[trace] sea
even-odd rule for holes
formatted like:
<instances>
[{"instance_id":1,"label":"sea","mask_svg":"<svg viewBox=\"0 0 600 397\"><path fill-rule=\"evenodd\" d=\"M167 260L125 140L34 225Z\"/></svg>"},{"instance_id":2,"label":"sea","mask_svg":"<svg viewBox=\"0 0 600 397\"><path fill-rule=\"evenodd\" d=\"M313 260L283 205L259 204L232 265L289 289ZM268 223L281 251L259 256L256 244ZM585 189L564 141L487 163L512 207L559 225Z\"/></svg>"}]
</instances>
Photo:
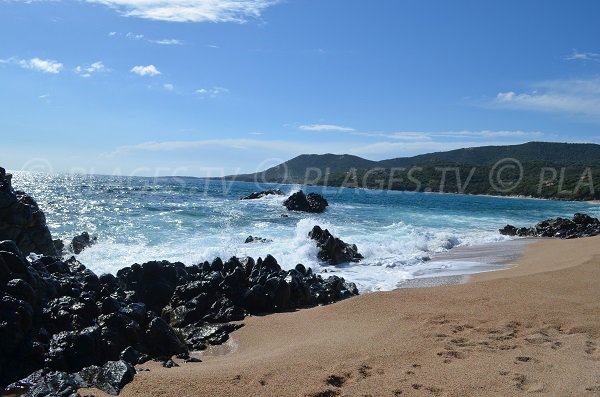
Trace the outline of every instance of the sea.
<instances>
[{"instance_id":1,"label":"sea","mask_svg":"<svg viewBox=\"0 0 600 397\"><path fill-rule=\"evenodd\" d=\"M507 243L511 238L499 234L498 229L506 225L529 226L549 217L572 217L577 211L600 217L600 206L594 203L462 195L264 184L182 177L153 178L65 174L50 175L30 172L13 172L13 187L31 193L45 213L53 238L69 239L84 231L97 236L97 243L76 257L95 273L114 273L122 267L154 260L179 261L189 265L220 258L273 255L284 269L290 269L301 263L326 276L334 274L356 283L361 292L392 290L412 279L464 275L488 269L485 262L490 260L489 247L497 247L496 252L516 251L519 247ZM318 261L316 244L307 237L314 225L319 225L346 242L356 244L364 260L339 266L330 266ZM278 187L288 195L300 190L322 194L330 205L322 215L287 211L282 204L286 196L269 196L255 200L239 200L248 193ZM273 241L264 243L244 243L250 234ZM471 249L486 255L444 255Z\"/></svg>"}]
</instances>

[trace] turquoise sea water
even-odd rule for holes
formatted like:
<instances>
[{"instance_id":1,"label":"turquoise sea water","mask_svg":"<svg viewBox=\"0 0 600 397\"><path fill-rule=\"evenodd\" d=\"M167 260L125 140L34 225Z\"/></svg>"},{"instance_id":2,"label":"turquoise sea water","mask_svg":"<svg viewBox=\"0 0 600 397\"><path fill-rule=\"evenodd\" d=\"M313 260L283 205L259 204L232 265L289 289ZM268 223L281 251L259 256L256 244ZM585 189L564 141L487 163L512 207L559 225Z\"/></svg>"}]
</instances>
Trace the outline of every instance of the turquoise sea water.
<instances>
[{"instance_id":1,"label":"turquoise sea water","mask_svg":"<svg viewBox=\"0 0 600 397\"><path fill-rule=\"evenodd\" d=\"M38 174L34 173L14 172L13 187L31 193L45 213L54 238L70 238L84 230L98 236L98 244L84 251L78 258L87 266L98 273L115 272L122 267L157 259L183 262L188 265L220 257L264 256L271 253L285 269L302 263L320 272L326 269L357 283L361 291L394 289L401 281L418 276L469 273L469 266L460 263L428 261L431 256L458 246L473 246L507 240L496 231L507 223L515 225L531 225L545 218L559 216L570 217L577 211L600 217L600 206L591 203L419 193L411 193L330 188L302 187L307 192L319 192L328 199L330 205L324 214L289 213L282 205L284 198L271 196L263 199L242 201L238 198L255 191L277 186L287 193L298 190L300 186L274 185L216 181L192 178L150 178ZM339 267L324 266L316 260L316 246L306 235L315 224L329 229L335 235L350 243L355 243L365 258L362 262ZM248 235L273 239L271 243L243 244Z\"/></svg>"}]
</instances>

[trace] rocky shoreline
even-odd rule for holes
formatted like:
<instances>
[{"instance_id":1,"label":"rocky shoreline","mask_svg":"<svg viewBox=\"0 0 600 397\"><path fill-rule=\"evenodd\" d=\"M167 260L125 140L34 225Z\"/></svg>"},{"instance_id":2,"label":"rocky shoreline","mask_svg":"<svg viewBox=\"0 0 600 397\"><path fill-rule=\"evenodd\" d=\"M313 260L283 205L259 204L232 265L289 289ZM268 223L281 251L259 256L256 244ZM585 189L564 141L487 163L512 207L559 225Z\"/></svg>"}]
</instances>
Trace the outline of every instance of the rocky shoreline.
<instances>
[{"instance_id":1,"label":"rocky shoreline","mask_svg":"<svg viewBox=\"0 0 600 397\"><path fill-rule=\"evenodd\" d=\"M502 235L524 237L552 237L556 238L569 239L595 236L600 234L600 220L581 213L576 213L572 219L558 218L547 219L539 223L532 227L516 227L511 225L507 225L499 231Z\"/></svg>"},{"instance_id":2,"label":"rocky shoreline","mask_svg":"<svg viewBox=\"0 0 600 397\"><path fill-rule=\"evenodd\" d=\"M118 271L116 275L106 274L98 276L73 257L66 259L60 257L45 222L45 217L31 196L13 190L10 175L0 168L0 319L0 390L3 394L35 396L77 396L78 388L95 387L114 395L135 376L136 366L152 359L161 361L165 367L175 366L171 357L189 358L190 351L202 350L227 341L230 333L243 325L239 322L249 315L278 312L331 303L359 294L356 286L335 275L325 278L300 264L291 270L283 270L272 255L257 259L233 257L226 261L217 258L211 262L188 266L178 262L156 261L129 266ZM72 240L71 251L82 249L93 242L93 237L84 234ZM191 364L200 360L188 359Z\"/></svg>"}]
</instances>

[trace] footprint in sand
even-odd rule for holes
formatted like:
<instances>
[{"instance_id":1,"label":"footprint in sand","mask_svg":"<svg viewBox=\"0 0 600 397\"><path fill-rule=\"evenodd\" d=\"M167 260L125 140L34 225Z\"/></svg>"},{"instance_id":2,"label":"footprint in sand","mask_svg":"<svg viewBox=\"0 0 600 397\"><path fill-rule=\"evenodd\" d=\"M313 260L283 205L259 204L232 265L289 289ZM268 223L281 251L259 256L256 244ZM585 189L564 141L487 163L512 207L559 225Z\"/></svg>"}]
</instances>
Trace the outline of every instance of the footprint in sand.
<instances>
[{"instance_id":1,"label":"footprint in sand","mask_svg":"<svg viewBox=\"0 0 600 397\"><path fill-rule=\"evenodd\" d=\"M325 383L329 385L334 387L341 388L351 376L350 372L345 374L343 375L336 375L334 374L329 376L325 381Z\"/></svg>"},{"instance_id":2,"label":"footprint in sand","mask_svg":"<svg viewBox=\"0 0 600 397\"><path fill-rule=\"evenodd\" d=\"M597 349L596 344L594 341L588 340L585 344L585 350L584 348L585 353L589 354L591 355L595 353Z\"/></svg>"}]
</instances>

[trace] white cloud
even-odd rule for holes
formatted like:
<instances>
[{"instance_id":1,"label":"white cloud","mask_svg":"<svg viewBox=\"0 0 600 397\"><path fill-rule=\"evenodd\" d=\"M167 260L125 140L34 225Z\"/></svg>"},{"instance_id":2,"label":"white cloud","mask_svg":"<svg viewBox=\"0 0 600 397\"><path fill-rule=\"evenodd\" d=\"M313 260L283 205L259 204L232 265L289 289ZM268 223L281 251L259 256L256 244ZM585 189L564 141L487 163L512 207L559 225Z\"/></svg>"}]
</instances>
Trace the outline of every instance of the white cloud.
<instances>
[{"instance_id":1,"label":"white cloud","mask_svg":"<svg viewBox=\"0 0 600 397\"><path fill-rule=\"evenodd\" d=\"M37 98L42 99L46 99L50 97L50 94L48 93L41 95Z\"/></svg>"},{"instance_id":2,"label":"white cloud","mask_svg":"<svg viewBox=\"0 0 600 397\"><path fill-rule=\"evenodd\" d=\"M62 70L64 66L63 64L54 60L48 59L41 59L36 57L29 59L22 59L13 57L6 59L0 59L0 64L14 64L19 66L25 69L32 70L44 73L55 74L59 74Z\"/></svg>"},{"instance_id":3,"label":"white cloud","mask_svg":"<svg viewBox=\"0 0 600 397\"><path fill-rule=\"evenodd\" d=\"M202 97L216 98L218 96L224 94L229 93L229 89L222 87L215 86L217 87L207 88L201 88L196 90L195 93Z\"/></svg>"},{"instance_id":4,"label":"white cloud","mask_svg":"<svg viewBox=\"0 0 600 397\"><path fill-rule=\"evenodd\" d=\"M161 45L183 45L183 43L181 40L175 39L162 39L158 40L149 40L149 42Z\"/></svg>"},{"instance_id":5,"label":"white cloud","mask_svg":"<svg viewBox=\"0 0 600 397\"><path fill-rule=\"evenodd\" d=\"M329 131L338 132L352 132L356 130L353 128L336 125L328 124L310 124L308 125L301 125L298 127L300 130L317 132L325 132Z\"/></svg>"},{"instance_id":6,"label":"white cloud","mask_svg":"<svg viewBox=\"0 0 600 397\"><path fill-rule=\"evenodd\" d=\"M98 61L86 66L77 66L74 70L74 72L82 77L87 78L92 76L92 74L108 71L108 70L105 66L102 61Z\"/></svg>"},{"instance_id":7,"label":"white cloud","mask_svg":"<svg viewBox=\"0 0 600 397\"><path fill-rule=\"evenodd\" d=\"M534 85L535 90L529 93L517 93L513 91L501 92L497 94L493 102L494 106L512 109L559 113L581 116L588 121L600 122L600 78L595 78L584 80L562 80L543 82Z\"/></svg>"},{"instance_id":8,"label":"white cloud","mask_svg":"<svg viewBox=\"0 0 600 397\"><path fill-rule=\"evenodd\" d=\"M160 75L161 73L155 66L151 64L151 65L144 66L138 65L140 66L135 66L129 71L136 74L140 76L153 76Z\"/></svg>"},{"instance_id":9,"label":"white cloud","mask_svg":"<svg viewBox=\"0 0 600 397\"><path fill-rule=\"evenodd\" d=\"M150 43L162 45L183 45L184 43L182 40L170 38L156 39L152 39L148 38L143 34L138 33L130 32L124 34L117 32L113 31L108 34L108 36L113 37L119 36L120 37L124 37L130 40L140 41L144 41Z\"/></svg>"},{"instance_id":10,"label":"white cloud","mask_svg":"<svg viewBox=\"0 0 600 397\"><path fill-rule=\"evenodd\" d=\"M129 39L136 40L140 40L144 39L145 36L142 34L138 34L131 32L129 32L125 34L125 37Z\"/></svg>"},{"instance_id":11,"label":"white cloud","mask_svg":"<svg viewBox=\"0 0 600 397\"><path fill-rule=\"evenodd\" d=\"M163 88L167 91L173 91L174 89L174 85L169 83L165 83L167 84L163 84Z\"/></svg>"},{"instance_id":12,"label":"white cloud","mask_svg":"<svg viewBox=\"0 0 600 397\"><path fill-rule=\"evenodd\" d=\"M570 55L564 58L567 60L573 60L594 61L600 61L600 55L599 53L587 52L579 52L578 50L574 49Z\"/></svg>"},{"instance_id":13,"label":"white cloud","mask_svg":"<svg viewBox=\"0 0 600 397\"><path fill-rule=\"evenodd\" d=\"M102 4L113 8L123 15L133 17L155 20L175 22L230 22L243 23L252 18L259 18L265 9L279 2L279 0L86 0L89 2Z\"/></svg>"},{"instance_id":14,"label":"white cloud","mask_svg":"<svg viewBox=\"0 0 600 397\"><path fill-rule=\"evenodd\" d=\"M233 138L229 139L218 139L187 141L178 141L146 142L134 145L123 146L116 148L113 152L102 155L105 157L112 157L122 155L126 155L132 152L169 152L187 150L192 150L210 147L222 147L246 151L250 150L271 151L278 153L289 154L311 153L323 150L323 145L317 144L309 144L297 142L276 140L265 140L238 138Z\"/></svg>"}]
</instances>

